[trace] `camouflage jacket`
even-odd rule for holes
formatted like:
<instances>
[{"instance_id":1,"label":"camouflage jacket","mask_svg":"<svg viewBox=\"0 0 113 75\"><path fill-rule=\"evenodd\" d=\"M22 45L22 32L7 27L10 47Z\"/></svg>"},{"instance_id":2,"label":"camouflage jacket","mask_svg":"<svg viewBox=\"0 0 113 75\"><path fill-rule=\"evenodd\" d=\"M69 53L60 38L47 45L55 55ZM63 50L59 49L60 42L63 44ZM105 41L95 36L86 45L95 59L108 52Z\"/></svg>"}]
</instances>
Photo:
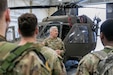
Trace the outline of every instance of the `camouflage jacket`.
<instances>
[{"instance_id":1,"label":"camouflage jacket","mask_svg":"<svg viewBox=\"0 0 113 75\"><path fill-rule=\"evenodd\" d=\"M90 53L86 55L80 60L76 73L76 75L94 75L97 71L97 67L100 59L92 53ZM106 51L105 52L109 53L110 51L110 49L108 48L111 48L106 46L103 50L105 49Z\"/></svg>"},{"instance_id":2,"label":"camouflage jacket","mask_svg":"<svg viewBox=\"0 0 113 75\"><path fill-rule=\"evenodd\" d=\"M53 49L54 50L64 50L62 54L60 55L63 56L65 52L65 47L63 41L59 38L58 37L53 39L52 39L49 37L44 40L44 45L49 47Z\"/></svg>"},{"instance_id":3,"label":"camouflage jacket","mask_svg":"<svg viewBox=\"0 0 113 75\"><path fill-rule=\"evenodd\" d=\"M66 70L64 65L62 61L63 60L59 58L57 54L53 49L49 48L37 43L37 44L34 45L35 47L40 48L40 52L45 56L47 63L46 61L46 66L51 73L51 75L66 75Z\"/></svg>"},{"instance_id":4,"label":"camouflage jacket","mask_svg":"<svg viewBox=\"0 0 113 75\"><path fill-rule=\"evenodd\" d=\"M20 56L13 61L12 63L17 62L19 63L16 63L16 64L12 70L9 70L9 68L7 69L6 70L5 75L44 75L50 75L50 73L46 68L45 66L40 59L39 59L34 51L31 51L27 53L25 52ZM0 36L0 68L2 65L2 63L1 62L5 60L8 56L9 54L10 56L11 51L15 49L17 46L17 45L10 43L6 42L4 38ZM7 64L8 66L8 63L4 66L2 67L3 69L2 70L4 70L4 67L5 69ZM0 72L0 75L4 75L4 74L1 73L1 70Z\"/></svg>"}]
</instances>

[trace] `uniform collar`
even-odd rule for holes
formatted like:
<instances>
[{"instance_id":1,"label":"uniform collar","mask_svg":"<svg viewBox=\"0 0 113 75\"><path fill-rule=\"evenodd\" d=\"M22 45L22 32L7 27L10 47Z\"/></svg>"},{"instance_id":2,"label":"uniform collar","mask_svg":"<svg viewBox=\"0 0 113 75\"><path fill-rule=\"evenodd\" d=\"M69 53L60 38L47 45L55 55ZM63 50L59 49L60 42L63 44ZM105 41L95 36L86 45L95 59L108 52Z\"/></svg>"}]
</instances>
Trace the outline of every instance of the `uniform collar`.
<instances>
[{"instance_id":1,"label":"uniform collar","mask_svg":"<svg viewBox=\"0 0 113 75\"><path fill-rule=\"evenodd\" d=\"M1 34L0 36L0 41L6 41L5 36L4 38Z\"/></svg>"},{"instance_id":2,"label":"uniform collar","mask_svg":"<svg viewBox=\"0 0 113 75\"><path fill-rule=\"evenodd\" d=\"M57 39L58 37L51 38L49 35L50 40L51 39Z\"/></svg>"}]
</instances>

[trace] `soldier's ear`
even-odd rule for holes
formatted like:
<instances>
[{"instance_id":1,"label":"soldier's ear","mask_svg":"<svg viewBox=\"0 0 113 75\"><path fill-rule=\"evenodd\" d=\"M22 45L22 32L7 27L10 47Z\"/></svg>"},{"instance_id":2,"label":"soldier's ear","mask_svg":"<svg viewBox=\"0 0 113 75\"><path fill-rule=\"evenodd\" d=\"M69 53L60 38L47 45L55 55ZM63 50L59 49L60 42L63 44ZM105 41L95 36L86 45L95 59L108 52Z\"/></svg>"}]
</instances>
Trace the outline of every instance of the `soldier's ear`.
<instances>
[{"instance_id":1,"label":"soldier's ear","mask_svg":"<svg viewBox=\"0 0 113 75\"><path fill-rule=\"evenodd\" d=\"M21 32L19 28L18 27L18 32L21 36Z\"/></svg>"},{"instance_id":2,"label":"soldier's ear","mask_svg":"<svg viewBox=\"0 0 113 75\"><path fill-rule=\"evenodd\" d=\"M10 9L6 9L5 14L6 22L10 22Z\"/></svg>"},{"instance_id":3,"label":"soldier's ear","mask_svg":"<svg viewBox=\"0 0 113 75\"><path fill-rule=\"evenodd\" d=\"M101 31L100 33L100 36L101 40L104 39L104 35Z\"/></svg>"},{"instance_id":4,"label":"soldier's ear","mask_svg":"<svg viewBox=\"0 0 113 75\"><path fill-rule=\"evenodd\" d=\"M38 28L36 26L35 33L38 34Z\"/></svg>"}]
</instances>

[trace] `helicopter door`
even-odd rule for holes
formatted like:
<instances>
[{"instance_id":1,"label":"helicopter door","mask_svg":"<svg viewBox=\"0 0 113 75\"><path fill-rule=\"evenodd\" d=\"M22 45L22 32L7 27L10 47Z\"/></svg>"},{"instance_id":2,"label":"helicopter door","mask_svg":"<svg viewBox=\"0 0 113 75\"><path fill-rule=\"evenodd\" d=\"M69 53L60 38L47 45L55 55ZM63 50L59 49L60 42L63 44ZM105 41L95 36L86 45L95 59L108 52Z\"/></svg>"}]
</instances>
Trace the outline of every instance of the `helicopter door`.
<instances>
[{"instance_id":1,"label":"helicopter door","mask_svg":"<svg viewBox=\"0 0 113 75\"><path fill-rule=\"evenodd\" d=\"M71 28L70 32L68 33L68 35L67 35L67 39L65 39L65 42L67 40L67 42L69 42L69 43L88 43L89 41L88 35L89 35L89 30L88 29L89 29L88 25L77 25L76 24ZM68 39L68 40L67 39Z\"/></svg>"},{"instance_id":2,"label":"helicopter door","mask_svg":"<svg viewBox=\"0 0 113 75\"><path fill-rule=\"evenodd\" d=\"M62 27L62 34L61 39L64 40L71 28L69 25L63 24Z\"/></svg>"},{"instance_id":3,"label":"helicopter door","mask_svg":"<svg viewBox=\"0 0 113 75\"><path fill-rule=\"evenodd\" d=\"M66 49L66 55L65 53L66 57L66 58L75 57L81 57L92 51L93 48L91 48L95 46L95 43L92 42L92 38L91 34L92 36L92 31L90 25L91 24L83 23L81 24L77 23L75 24L74 24L69 32L64 40L64 42Z\"/></svg>"}]
</instances>

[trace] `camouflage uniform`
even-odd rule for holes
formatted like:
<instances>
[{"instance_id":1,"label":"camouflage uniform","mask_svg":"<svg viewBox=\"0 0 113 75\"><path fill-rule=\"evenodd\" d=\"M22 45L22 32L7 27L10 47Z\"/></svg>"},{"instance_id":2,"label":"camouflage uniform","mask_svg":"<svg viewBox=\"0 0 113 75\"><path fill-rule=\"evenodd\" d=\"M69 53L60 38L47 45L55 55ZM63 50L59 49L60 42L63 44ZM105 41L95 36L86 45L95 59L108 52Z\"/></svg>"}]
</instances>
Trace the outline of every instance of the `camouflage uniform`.
<instances>
[{"instance_id":1,"label":"camouflage uniform","mask_svg":"<svg viewBox=\"0 0 113 75\"><path fill-rule=\"evenodd\" d=\"M76 73L76 75L95 75L96 72L97 74L97 67L100 59L95 55L92 53L90 53L88 54L82 58L80 62L79 63ZM105 52L108 53L109 53L112 47L108 46L110 47L106 46L104 49Z\"/></svg>"},{"instance_id":2,"label":"camouflage uniform","mask_svg":"<svg viewBox=\"0 0 113 75\"><path fill-rule=\"evenodd\" d=\"M64 55L65 49L64 44L61 39L57 37L58 38L53 38L53 39L49 37L44 40L44 45L49 47L53 49L54 50L64 50L62 54L60 55L63 56Z\"/></svg>"},{"instance_id":3,"label":"camouflage uniform","mask_svg":"<svg viewBox=\"0 0 113 75\"><path fill-rule=\"evenodd\" d=\"M50 75L50 73L42 62L37 56L35 52L32 51L30 52L25 55L24 56L25 52L18 58L13 61L14 62L18 61L17 66L16 64L14 68L13 69L13 70L7 72L7 70L5 75ZM1 65L1 60L4 60L6 57L7 59L7 57L12 50L17 47L17 45L10 43L6 42L5 38L1 36L0 37L0 67ZM2 75L1 72L0 70L0 75ZM2 67L5 68L5 67L6 66ZM23 57L21 56L24 55Z\"/></svg>"},{"instance_id":4,"label":"camouflage uniform","mask_svg":"<svg viewBox=\"0 0 113 75\"><path fill-rule=\"evenodd\" d=\"M63 63L60 59L59 57L58 59L58 56L55 51L50 48L43 46L40 44L38 43L33 45L36 47L41 49L39 49L41 53L45 56L47 63L46 61L46 66L51 73L51 75L67 75L66 72L66 71L65 67Z\"/></svg>"}]
</instances>

